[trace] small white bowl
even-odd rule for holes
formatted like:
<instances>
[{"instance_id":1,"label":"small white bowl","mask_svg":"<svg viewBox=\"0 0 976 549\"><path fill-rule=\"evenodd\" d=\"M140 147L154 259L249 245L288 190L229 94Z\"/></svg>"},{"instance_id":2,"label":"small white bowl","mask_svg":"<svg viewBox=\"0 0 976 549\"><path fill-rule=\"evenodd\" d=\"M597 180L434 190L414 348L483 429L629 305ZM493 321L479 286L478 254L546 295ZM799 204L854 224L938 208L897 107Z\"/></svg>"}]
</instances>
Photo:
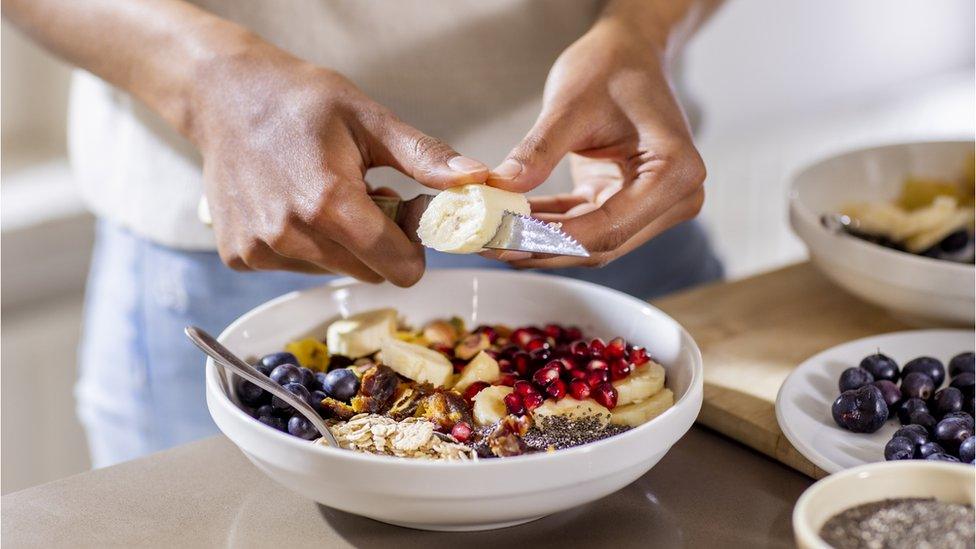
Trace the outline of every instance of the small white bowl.
<instances>
[{"instance_id":1,"label":"small white bowl","mask_svg":"<svg viewBox=\"0 0 976 549\"><path fill-rule=\"evenodd\" d=\"M863 240L829 231L819 222L822 214L839 211L846 203L861 201L888 201L896 198L906 177L911 175L955 180L960 176L969 155L973 154L974 141L945 141L898 144L858 150L824 159L802 170L793 180L790 197L790 218L793 229L808 247L813 262L831 279L858 297L886 308L915 324L926 325L973 325L976 306L976 271L973 266L914 255L889 249Z\"/></svg>"},{"instance_id":2,"label":"small white bowl","mask_svg":"<svg viewBox=\"0 0 976 549\"><path fill-rule=\"evenodd\" d=\"M288 294L246 313L223 332L219 340L242 357L257 356L282 349L289 340L310 335L323 336L326 324L337 317L383 307L395 307L411 325L420 325L432 319L458 315L471 325L500 322L512 326L553 322L580 326L585 333L605 338L618 335L645 347L667 369L667 386L675 392L676 405L652 421L609 439L556 452L464 463L433 462L369 455L315 445L258 423L235 404L232 379L208 360L206 382L208 407L217 425L258 468L289 489L327 506L393 524L430 530L481 530L518 524L604 497L628 485L654 466L694 423L703 402L703 375L700 351L690 335L671 318L645 302L601 286L565 278L509 271L446 270L429 272L414 288L402 289L386 284L377 286L345 280L310 290Z\"/></svg>"},{"instance_id":3,"label":"small white bowl","mask_svg":"<svg viewBox=\"0 0 976 549\"><path fill-rule=\"evenodd\" d=\"M917 460L909 460L869 464L849 469L829 476L815 483L802 494L794 507L792 520L796 542L801 549L831 549L819 536L819 531L827 520L838 513L858 505L893 498L935 498L941 501L974 505L974 490L976 486L976 467L971 465Z\"/></svg>"}]
</instances>

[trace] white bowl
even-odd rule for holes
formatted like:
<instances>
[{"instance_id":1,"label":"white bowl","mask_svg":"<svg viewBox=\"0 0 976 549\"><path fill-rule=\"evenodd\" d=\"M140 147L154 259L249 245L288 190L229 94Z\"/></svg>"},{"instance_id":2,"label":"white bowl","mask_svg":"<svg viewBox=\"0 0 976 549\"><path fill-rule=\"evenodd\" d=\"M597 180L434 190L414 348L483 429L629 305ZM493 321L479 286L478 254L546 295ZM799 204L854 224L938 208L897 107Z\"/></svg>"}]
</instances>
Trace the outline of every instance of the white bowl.
<instances>
[{"instance_id":1,"label":"white bowl","mask_svg":"<svg viewBox=\"0 0 976 549\"><path fill-rule=\"evenodd\" d=\"M890 145L854 151L822 160L804 169L794 178L790 196L790 218L793 229L808 247L813 262L831 279L858 297L881 306L916 324L973 325L976 290L976 271L973 266L919 256L893 250L856 238L830 232L819 222L822 214L837 211L847 203L858 201L891 200L897 196L906 177L910 175L952 179L958 178L974 148L973 141L947 141Z\"/></svg>"},{"instance_id":2,"label":"white bowl","mask_svg":"<svg viewBox=\"0 0 976 549\"><path fill-rule=\"evenodd\" d=\"M586 333L605 338L618 335L643 346L667 369L667 384L675 393L676 405L652 421L609 439L556 452L466 463L431 462L363 454L311 444L258 423L235 404L232 379L208 360L206 377L208 407L217 425L258 468L289 489L330 507L397 525L436 530L478 530L514 525L598 499L623 488L652 468L692 425L702 405L703 377L700 351L690 335L669 316L642 301L597 285L553 276L494 270L446 270L429 272L415 287L407 289L342 280L319 288L287 294L246 313L223 332L219 340L241 356L256 356L282 349L287 341L309 335L323 336L326 324L337 317L383 307L396 307L409 323L415 325L456 314L470 324L503 323L511 326L552 322L579 325Z\"/></svg>"},{"instance_id":3,"label":"white bowl","mask_svg":"<svg viewBox=\"0 0 976 549\"><path fill-rule=\"evenodd\" d=\"M831 549L819 536L819 531L827 520L836 514L857 505L893 498L935 498L942 501L974 505L974 489L976 485L976 468L968 464L945 463L917 460L907 460L864 465L831 475L815 483L802 494L794 508L792 518L794 533L797 544L801 549Z\"/></svg>"}]
</instances>

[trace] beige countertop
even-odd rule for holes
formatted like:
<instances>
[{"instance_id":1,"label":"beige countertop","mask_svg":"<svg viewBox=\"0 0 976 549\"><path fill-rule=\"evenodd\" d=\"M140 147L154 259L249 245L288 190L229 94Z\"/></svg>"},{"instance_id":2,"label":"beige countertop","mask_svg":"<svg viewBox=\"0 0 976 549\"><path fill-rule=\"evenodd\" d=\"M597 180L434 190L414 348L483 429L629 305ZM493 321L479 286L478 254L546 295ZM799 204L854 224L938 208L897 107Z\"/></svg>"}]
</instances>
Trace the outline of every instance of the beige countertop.
<instances>
[{"instance_id":1,"label":"beige countertop","mask_svg":"<svg viewBox=\"0 0 976 549\"><path fill-rule=\"evenodd\" d=\"M4 547L275 547L492 547L618 547L792 547L790 520L793 503L812 481L787 467L705 428L694 427L650 472L626 488L597 502L513 528L475 533L436 533L399 528L329 509L279 487L247 461L228 439L219 436L101 470L97 470L3 496L0 533Z\"/></svg>"}]
</instances>

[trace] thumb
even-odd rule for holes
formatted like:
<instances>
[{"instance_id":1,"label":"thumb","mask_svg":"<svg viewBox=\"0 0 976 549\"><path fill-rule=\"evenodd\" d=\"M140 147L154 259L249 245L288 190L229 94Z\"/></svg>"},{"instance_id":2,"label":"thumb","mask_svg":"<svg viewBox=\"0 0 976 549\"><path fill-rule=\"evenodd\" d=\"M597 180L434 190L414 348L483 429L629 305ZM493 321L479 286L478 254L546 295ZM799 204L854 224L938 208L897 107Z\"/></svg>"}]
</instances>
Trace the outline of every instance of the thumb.
<instances>
[{"instance_id":1,"label":"thumb","mask_svg":"<svg viewBox=\"0 0 976 549\"><path fill-rule=\"evenodd\" d=\"M576 136L570 118L565 116L548 116L544 113L525 137L509 154L506 160L492 170L488 182L493 186L516 192L527 192L544 182L559 162L575 146Z\"/></svg>"},{"instance_id":2,"label":"thumb","mask_svg":"<svg viewBox=\"0 0 976 549\"><path fill-rule=\"evenodd\" d=\"M374 155L376 165L390 166L407 175L423 185L437 189L443 189L469 183L484 183L488 176L488 169L486 165L476 160L464 156L442 141L426 134L399 120L394 120L379 134Z\"/></svg>"}]
</instances>

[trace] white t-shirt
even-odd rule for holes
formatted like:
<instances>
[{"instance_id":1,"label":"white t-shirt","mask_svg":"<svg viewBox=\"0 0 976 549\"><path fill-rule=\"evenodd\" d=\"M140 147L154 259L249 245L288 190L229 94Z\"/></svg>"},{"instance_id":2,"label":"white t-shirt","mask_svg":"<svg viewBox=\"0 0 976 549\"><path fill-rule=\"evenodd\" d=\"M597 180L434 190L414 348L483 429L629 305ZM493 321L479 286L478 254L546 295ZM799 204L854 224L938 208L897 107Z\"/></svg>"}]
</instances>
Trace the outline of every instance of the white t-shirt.
<instances>
[{"instance_id":1,"label":"white t-shirt","mask_svg":"<svg viewBox=\"0 0 976 549\"><path fill-rule=\"evenodd\" d=\"M357 84L364 92L422 131L445 140L462 153L495 166L531 127L540 108L541 93L549 68L560 53L592 25L603 3L598 0L317 0L294 2L266 0L203 0L195 3L217 14L252 29L271 42L303 58L341 72ZM194 147L136 100L87 73L78 70L73 81L69 130L70 157L84 197L96 214L120 224L139 235L165 245L187 249L215 249L212 231L197 221L196 206L202 193L201 160ZM371 184L392 186L410 196L422 188L392 170L371 170L366 178ZM569 187L568 173L562 167L539 191L563 190Z\"/></svg>"}]
</instances>

